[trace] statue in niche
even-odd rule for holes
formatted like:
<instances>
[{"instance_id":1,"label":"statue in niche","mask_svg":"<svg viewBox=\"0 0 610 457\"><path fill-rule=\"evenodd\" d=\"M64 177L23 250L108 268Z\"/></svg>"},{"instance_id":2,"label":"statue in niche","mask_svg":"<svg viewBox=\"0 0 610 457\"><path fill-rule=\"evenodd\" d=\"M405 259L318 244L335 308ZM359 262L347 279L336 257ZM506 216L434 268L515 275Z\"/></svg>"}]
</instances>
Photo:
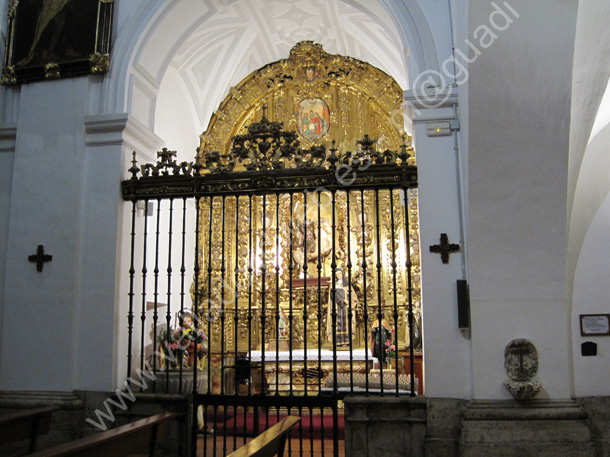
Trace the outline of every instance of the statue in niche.
<instances>
[{"instance_id":1,"label":"statue in niche","mask_svg":"<svg viewBox=\"0 0 610 457\"><path fill-rule=\"evenodd\" d=\"M281 306L279 310L278 329L278 337L281 339L287 339L288 318L287 317L282 307Z\"/></svg>"},{"instance_id":2,"label":"statue in niche","mask_svg":"<svg viewBox=\"0 0 610 457\"><path fill-rule=\"evenodd\" d=\"M422 347L422 327L421 304L418 300L413 303L413 347L415 351L421 351ZM408 311L406 303L405 308L399 311L399 322L402 322L402 331L404 332L401 336L404 341L405 341L406 347L409 347L410 343Z\"/></svg>"},{"instance_id":3,"label":"statue in niche","mask_svg":"<svg viewBox=\"0 0 610 457\"><path fill-rule=\"evenodd\" d=\"M326 268L325 263L332 251L332 228L330 222L325 218L320 218L320 223L318 227L318 220L307 217L303 222L295 221L296 228L293 243L293 254L294 262L301 272L299 277L305 277L303 268L306 262L314 265L308 265L308 276L312 276L311 271L317 272L317 264L319 260L322 267L322 275L325 276Z\"/></svg>"},{"instance_id":4,"label":"statue in niche","mask_svg":"<svg viewBox=\"0 0 610 457\"><path fill-rule=\"evenodd\" d=\"M349 344L350 322L351 324L351 333L354 334L356 325L355 314L355 310L358 304L358 299L355 290L350 286L345 277L341 268L336 268L335 273L334 304L336 312L336 322L334 328L332 319L333 303L333 291L332 286L329 292L329 296L327 312L327 327L326 331L328 341L333 342L333 334L336 334L336 342L337 348L345 349L349 349ZM349 315L351 310L351 320Z\"/></svg>"},{"instance_id":5,"label":"statue in niche","mask_svg":"<svg viewBox=\"0 0 610 457\"><path fill-rule=\"evenodd\" d=\"M388 353L387 348L391 345L394 332L393 328L382 314L381 325L378 318L376 319L371 327L370 342L370 348L372 355L377 361L375 364L377 369L378 364L384 364L388 362Z\"/></svg>"}]
</instances>

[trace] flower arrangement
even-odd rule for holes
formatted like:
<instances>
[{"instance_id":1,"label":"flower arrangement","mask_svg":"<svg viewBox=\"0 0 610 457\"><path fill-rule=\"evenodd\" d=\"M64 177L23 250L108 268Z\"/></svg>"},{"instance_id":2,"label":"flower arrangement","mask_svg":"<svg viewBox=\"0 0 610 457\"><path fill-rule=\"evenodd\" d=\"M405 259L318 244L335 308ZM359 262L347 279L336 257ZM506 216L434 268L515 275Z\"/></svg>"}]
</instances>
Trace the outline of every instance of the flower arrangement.
<instances>
[{"instance_id":1,"label":"flower arrangement","mask_svg":"<svg viewBox=\"0 0 610 457\"><path fill-rule=\"evenodd\" d=\"M395 337L395 332L394 327L391 327L391 339L385 341L385 359L388 365L388 368L391 369L391 366L396 357L397 353L397 349ZM393 343L392 341L393 338Z\"/></svg>"},{"instance_id":2,"label":"flower arrangement","mask_svg":"<svg viewBox=\"0 0 610 457\"><path fill-rule=\"evenodd\" d=\"M392 369L391 368L392 363L395 358L397 354L396 347L396 342L386 341L385 346L386 346L385 350L387 363L388 363L388 368Z\"/></svg>"}]
</instances>

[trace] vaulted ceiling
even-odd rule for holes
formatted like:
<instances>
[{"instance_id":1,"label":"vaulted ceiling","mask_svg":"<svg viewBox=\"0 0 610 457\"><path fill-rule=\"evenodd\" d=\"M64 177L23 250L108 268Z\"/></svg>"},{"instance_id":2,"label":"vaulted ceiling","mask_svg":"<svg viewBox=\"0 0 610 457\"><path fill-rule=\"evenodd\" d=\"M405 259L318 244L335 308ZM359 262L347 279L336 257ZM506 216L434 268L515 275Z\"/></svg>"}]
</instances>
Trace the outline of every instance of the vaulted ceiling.
<instances>
[{"instance_id":1,"label":"vaulted ceiling","mask_svg":"<svg viewBox=\"0 0 610 457\"><path fill-rule=\"evenodd\" d=\"M337 1L315 0L250 0L246 1L216 0L204 2L200 1L175 2L169 5L149 32L149 37L156 36L157 44L141 53L136 65L165 95L160 95L157 105L157 111L173 112L172 106L180 97L194 101L192 108L200 134L213 113L232 87L253 71L275 61L288 57L290 49L299 41L309 40L322 44L326 52L354 57L374 65L394 77L401 87L407 88L406 62L407 56L395 26L385 8L377 0L351 0Z\"/></svg>"}]
</instances>

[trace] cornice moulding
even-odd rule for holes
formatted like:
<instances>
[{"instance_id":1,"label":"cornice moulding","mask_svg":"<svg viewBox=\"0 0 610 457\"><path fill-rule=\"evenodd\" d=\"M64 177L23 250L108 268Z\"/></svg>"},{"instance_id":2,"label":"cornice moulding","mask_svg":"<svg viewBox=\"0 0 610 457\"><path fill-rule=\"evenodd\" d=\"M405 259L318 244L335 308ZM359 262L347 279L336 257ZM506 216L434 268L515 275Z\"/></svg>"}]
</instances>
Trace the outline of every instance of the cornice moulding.
<instances>
[{"instance_id":1,"label":"cornice moulding","mask_svg":"<svg viewBox=\"0 0 610 457\"><path fill-rule=\"evenodd\" d=\"M109 114L88 116L85 120L86 146L118 145L123 146L127 149L136 151L141 155L153 159L156 151L163 147L164 141L140 122L126 113L120 113L118 114Z\"/></svg>"},{"instance_id":2,"label":"cornice moulding","mask_svg":"<svg viewBox=\"0 0 610 457\"><path fill-rule=\"evenodd\" d=\"M419 91L409 90L403 91L403 97L405 104L416 110L429 110L441 108L451 107L458 104L458 98L457 89L453 87L450 87L443 91L431 90Z\"/></svg>"}]
</instances>

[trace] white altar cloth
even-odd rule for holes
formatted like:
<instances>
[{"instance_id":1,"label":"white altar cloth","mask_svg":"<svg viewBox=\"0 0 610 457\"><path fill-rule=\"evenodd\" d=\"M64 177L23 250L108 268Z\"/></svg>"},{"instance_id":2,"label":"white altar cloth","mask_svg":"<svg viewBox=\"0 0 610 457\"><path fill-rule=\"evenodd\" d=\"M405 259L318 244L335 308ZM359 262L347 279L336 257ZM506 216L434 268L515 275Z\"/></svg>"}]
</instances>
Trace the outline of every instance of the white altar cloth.
<instances>
[{"instance_id":1,"label":"white altar cloth","mask_svg":"<svg viewBox=\"0 0 610 457\"><path fill-rule=\"evenodd\" d=\"M317 350L319 349L307 349L307 361L315 361L332 362L334 354L336 354L336 360L339 362L350 362L350 355L352 361L363 361L367 360L365 349L342 350L334 352L327 349ZM305 350L293 350L292 353L285 351L275 352L277 351L265 351L265 363L278 361L283 362L287 362L291 360L294 362L301 362L305 360ZM250 356L251 361L256 362L262 361L262 351L251 351ZM377 360L369 354L367 359L373 361Z\"/></svg>"}]
</instances>

